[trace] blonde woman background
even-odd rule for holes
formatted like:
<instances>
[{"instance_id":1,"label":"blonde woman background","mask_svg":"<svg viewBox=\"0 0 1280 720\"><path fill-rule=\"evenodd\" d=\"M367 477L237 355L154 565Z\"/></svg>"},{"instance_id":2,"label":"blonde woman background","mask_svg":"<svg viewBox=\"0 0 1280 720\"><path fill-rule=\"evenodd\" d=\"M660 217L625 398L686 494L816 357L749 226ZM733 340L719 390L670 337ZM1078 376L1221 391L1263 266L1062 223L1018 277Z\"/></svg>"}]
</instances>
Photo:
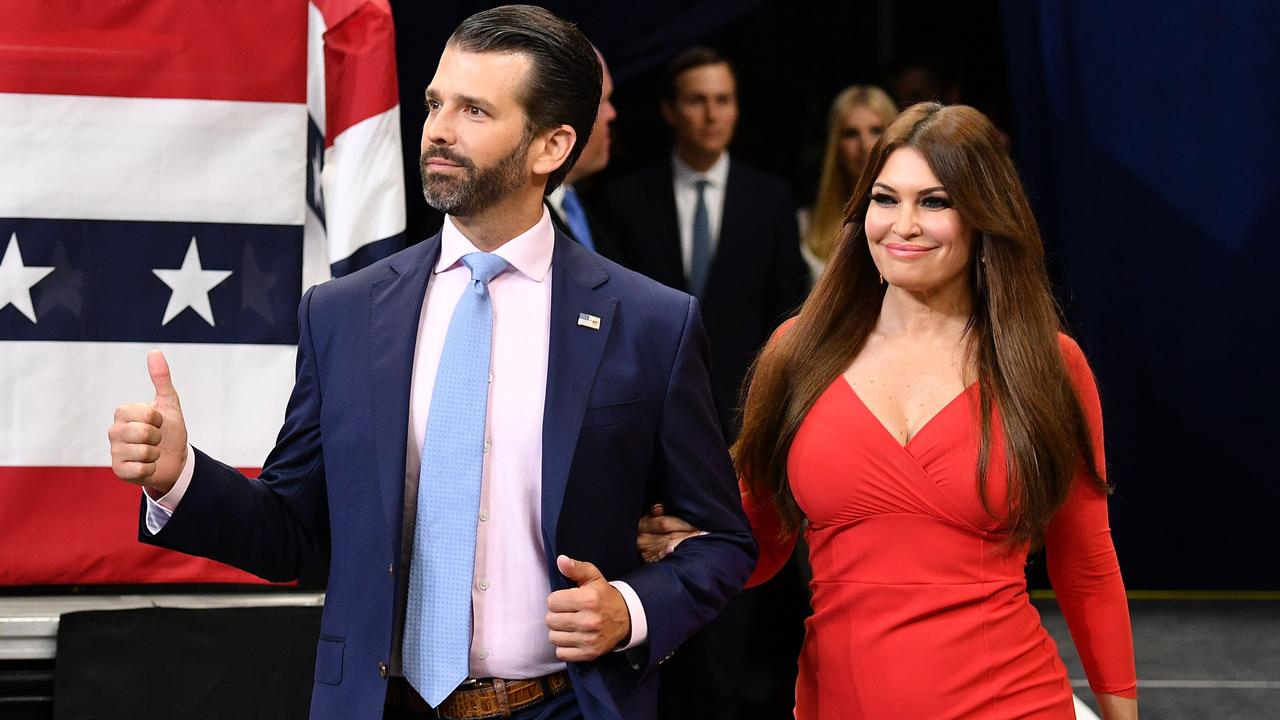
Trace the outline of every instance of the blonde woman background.
<instances>
[{"instance_id":1,"label":"blonde woman background","mask_svg":"<svg viewBox=\"0 0 1280 720\"><path fill-rule=\"evenodd\" d=\"M814 205L798 212L802 240L801 250L815 282L826 264L843 220L844 209L859 176L865 167L871 149L885 129L897 117L897 108L888 94L880 88L872 85L852 85L840 92L833 101L828 115L828 132L821 179Z\"/></svg>"}]
</instances>

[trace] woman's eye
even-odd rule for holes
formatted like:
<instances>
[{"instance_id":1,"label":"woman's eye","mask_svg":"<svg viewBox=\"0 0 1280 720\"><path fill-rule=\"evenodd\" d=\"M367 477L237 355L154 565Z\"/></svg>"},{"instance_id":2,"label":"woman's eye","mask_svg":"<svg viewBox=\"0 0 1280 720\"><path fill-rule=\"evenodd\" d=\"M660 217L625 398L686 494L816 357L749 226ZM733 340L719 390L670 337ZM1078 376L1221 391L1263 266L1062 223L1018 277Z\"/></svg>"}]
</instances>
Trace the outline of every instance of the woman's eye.
<instances>
[{"instance_id":1,"label":"woman's eye","mask_svg":"<svg viewBox=\"0 0 1280 720\"><path fill-rule=\"evenodd\" d=\"M891 206L897 202L892 196L882 193L873 193L871 196L871 201L880 206L886 207Z\"/></svg>"},{"instance_id":2,"label":"woman's eye","mask_svg":"<svg viewBox=\"0 0 1280 720\"><path fill-rule=\"evenodd\" d=\"M939 196L931 196L924 198L921 202L921 206L930 209L938 210L951 208L952 204L949 199Z\"/></svg>"}]
</instances>

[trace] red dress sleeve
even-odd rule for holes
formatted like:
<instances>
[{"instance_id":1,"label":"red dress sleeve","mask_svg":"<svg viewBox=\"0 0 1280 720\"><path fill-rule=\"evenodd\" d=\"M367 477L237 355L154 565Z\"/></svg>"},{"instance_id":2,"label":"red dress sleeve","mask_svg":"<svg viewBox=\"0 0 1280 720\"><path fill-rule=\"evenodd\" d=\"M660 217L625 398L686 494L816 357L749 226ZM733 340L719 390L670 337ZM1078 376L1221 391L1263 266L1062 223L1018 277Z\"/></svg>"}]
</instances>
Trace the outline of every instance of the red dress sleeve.
<instances>
[{"instance_id":1,"label":"red dress sleeve","mask_svg":"<svg viewBox=\"0 0 1280 720\"><path fill-rule=\"evenodd\" d=\"M755 569L746 583L746 587L753 587L769 580L783 567L792 554L798 535L797 531L783 533L781 518L772 502L757 500L740 481L740 488L743 506L759 549L759 555Z\"/></svg>"},{"instance_id":2,"label":"red dress sleeve","mask_svg":"<svg viewBox=\"0 0 1280 720\"><path fill-rule=\"evenodd\" d=\"M1107 497L1083 467L1075 476L1067 501L1050 523L1045 540L1049 576L1093 691L1131 698L1138 696L1131 627L1125 591L1109 528ZM1101 408L1097 389L1091 370L1076 343L1064 335L1060 339L1064 360L1082 407L1093 445L1095 466L1105 475Z\"/></svg>"}]
</instances>

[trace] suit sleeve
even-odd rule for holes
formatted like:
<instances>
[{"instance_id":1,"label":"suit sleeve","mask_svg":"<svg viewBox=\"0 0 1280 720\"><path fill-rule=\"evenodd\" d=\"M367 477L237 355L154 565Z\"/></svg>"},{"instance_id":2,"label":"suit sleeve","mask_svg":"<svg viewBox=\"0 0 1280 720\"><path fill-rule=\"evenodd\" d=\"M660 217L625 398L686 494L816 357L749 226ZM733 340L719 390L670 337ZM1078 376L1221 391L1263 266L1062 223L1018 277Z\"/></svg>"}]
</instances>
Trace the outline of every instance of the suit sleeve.
<instances>
[{"instance_id":1,"label":"suit sleeve","mask_svg":"<svg viewBox=\"0 0 1280 720\"><path fill-rule=\"evenodd\" d=\"M695 631L712 620L732 595L739 592L755 564L756 548L742 508L733 471L712 400L707 369L707 343L696 301L690 297L687 314L669 377L656 450L658 487L654 497L662 497L669 512L708 532L704 536L688 539L662 561L640 567L623 578L638 594L649 620L649 656L644 670L651 670Z\"/></svg>"},{"instance_id":2,"label":"suit sleeve","mask_svg":"<svg viewBox=\"0 0 1280 720\"><path fill-rule=\"evenodd\" d=\"M1069 498L1047 528L1046 551L1049 576L1093 691L1135 699L1137 693L1132 633L1125 590L1110 532L1106 496L1083 466L1073 480ZM1062 342L1064 358L1083 409L1093 445L1095 466L1105 474L1101 409L1096 384L1083 355L1073 341L1063 337Z\"/></svg>"},{"instance_id":3,"label":"suit sleeve","mask_svg":"<svg viewBox=\"0 0 1280 720\"><path fill-rule=\"evenodd\" d=\"M258 479L248 479L238 471L195 449L195 473L180 505L159 533L151 534L145 526L145 503L138 538L143 542L223 562L272 581L287 581L324 573L329 547L328 512L320 429L321 400L309 321L313 288L305 294L299 308L299 339L295 384L286 411L284 425Z\"/></svg>"}]
</instances>

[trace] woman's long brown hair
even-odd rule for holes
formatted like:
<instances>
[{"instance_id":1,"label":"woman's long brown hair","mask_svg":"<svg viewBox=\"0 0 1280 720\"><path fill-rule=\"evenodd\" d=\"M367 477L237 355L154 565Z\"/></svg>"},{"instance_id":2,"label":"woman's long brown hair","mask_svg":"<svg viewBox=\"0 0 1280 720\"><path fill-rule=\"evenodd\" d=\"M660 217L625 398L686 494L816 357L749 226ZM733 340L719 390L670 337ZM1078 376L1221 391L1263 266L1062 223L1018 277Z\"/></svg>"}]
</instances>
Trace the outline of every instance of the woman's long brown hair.
<instances>
[{"instance_id":1,"label":"woman's long brown hair","mask_svg":"<svg viewBox=\"0 0 1280 720\"><path fill-rule=\"evenodd\" d=\"M1015 169L992 123L972 107L921 103L908 108L888 128L876 144L846 208L844 223L829 265L791 326L767 345L754 364L746 387L742 431L732 449L735 464L753 496L772 499L787 530L795 530L804 519L789 486L786 465L791 445L802 420L829 385L852 363L879 319L884 292L866 240L864 222L870 199L870 188L893 150L910 146L922 154L975 235L968 279L973 300L966 338L979 382L981 436L977 470L980 499L992 516L999 516L988 502L987 488L993 406L999 408L1005 447L1009 507L997 509L1007 514L1009 542L1038 546L1053 515L1065 501L1074 474L1083 462L1101 488L1107 485L1094 464L1090 436L1059 347L1060 315L1050 290L1039 231Z\"/></svg>"}]
</instances>

